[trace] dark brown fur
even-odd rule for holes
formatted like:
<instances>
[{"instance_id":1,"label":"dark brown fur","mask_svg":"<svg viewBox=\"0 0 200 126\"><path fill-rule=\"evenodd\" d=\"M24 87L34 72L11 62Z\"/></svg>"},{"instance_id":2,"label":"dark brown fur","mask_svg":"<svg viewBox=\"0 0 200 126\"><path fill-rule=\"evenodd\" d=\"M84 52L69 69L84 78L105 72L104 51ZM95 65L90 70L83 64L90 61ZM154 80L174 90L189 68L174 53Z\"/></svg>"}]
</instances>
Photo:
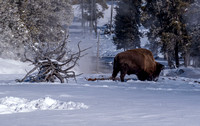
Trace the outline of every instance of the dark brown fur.
<instances>
[{"instance_id":1,"label":"dark brown fur","mask_svg":"<svg viewBox=\"0 0 200 126\"><path fill-rule=\"evenodd\" d=\"M143 81L146 80L151 80L149 81L155 80L159 75L161 71L164 67L163 65L155 61L155 60L153 57L152 52L146 49L145 49L139 48L141 49L136 49L130 50L117 54L115 58L114 57L113 73L112 75L113 81L119 72L120 72L120 78L123 83L124 79L124 78L126 74L130 75L131 74L136 74L138 78L138 79Z\"/></svg>"}]
</instances>

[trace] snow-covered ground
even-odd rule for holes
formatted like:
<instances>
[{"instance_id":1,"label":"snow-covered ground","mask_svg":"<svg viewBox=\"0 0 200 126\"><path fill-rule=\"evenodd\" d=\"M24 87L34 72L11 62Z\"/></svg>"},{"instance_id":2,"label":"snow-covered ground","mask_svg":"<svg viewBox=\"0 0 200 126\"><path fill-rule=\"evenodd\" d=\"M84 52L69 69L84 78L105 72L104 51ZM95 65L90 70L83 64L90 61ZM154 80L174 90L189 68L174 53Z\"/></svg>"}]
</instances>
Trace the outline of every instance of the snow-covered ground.
<instances>
[{"instance_id":1,"label":"snow-covered ground","mask_svg":"<svg viewBox=\"0 0 200 126\"><path fill-rule=\"evenodd\" d=\"M129 76L125 77L133 79L123 83L118 81L114 82L110 80L88 81L85 78L94 78L109 77L112 73L104 74L84 74L78 78L76 83L72 78L68 83L60 84L59 82L55 83L16 83L15 79L22 78L23 74L16 72L22 69L19 67L14 68L8 67L14 64L25 68L29 65L14 61L1 59L0 73L0 121L2 126L67 126L136 126L195 126L199 126L200 122L200 103L199 99L200 93L200 79L197 77L200 76L200 70L192 68L181 68L185 72L181 74L177 72L179 70L165 70L159 78L158 82L142 81L138 81L135 76ZM1 69L5 66L10 73L6 73Z\"/></svg>"},{"instance_id":2,"label":"snow-covered ground","mask_svg":"<svg viewBox=\"0 0 200 126\"><path fill-rule=\"evenodd\" d=\"M71 78L68 83L62 84L58 82L54 83L19 83L15 82L15 79L21 79L27 71L33 67L28 64L17 61L0 58L0 126L82 126L200 126L200 102L199 98L200 94L200 69L192 68L192 67L173 70L165 70L162 72L158 82L142 81L138 81L134 75L125 77L131 79L124 83L117 81L106 80L92 81L87 81L86 78L107 78L111 76L111 71L104 74L91 74L91 68L95 61L88 57L83 57L79 67L75 68L76 73L84 71L84 74L78 77L76 82ZM80 22L73 22L72 26L70 29L70 46L73 51L77 42L82 41L81 47L94 47L88 51L89 54L96 55L97 38L95 38L93 34L82 34L82 30L80 26ZM118 52L107 36L101 37L100 40L100 56L113 56ZM110 6L103 20L98 23L103 25L109 18ZM142 44L145 45L146 38L142 39ZM74 12L77 14L78 10Z\"/></svg>"}]
</instances>

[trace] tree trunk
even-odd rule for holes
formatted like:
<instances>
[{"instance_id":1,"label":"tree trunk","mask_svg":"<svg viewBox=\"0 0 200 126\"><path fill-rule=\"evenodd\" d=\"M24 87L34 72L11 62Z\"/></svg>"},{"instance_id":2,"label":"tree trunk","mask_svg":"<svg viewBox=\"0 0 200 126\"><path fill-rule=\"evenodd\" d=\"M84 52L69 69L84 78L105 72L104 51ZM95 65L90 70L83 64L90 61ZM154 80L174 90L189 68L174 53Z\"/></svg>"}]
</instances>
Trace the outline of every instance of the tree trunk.
<instances>
[{"instance_id":1,"label":"tree trunk","mask_svg":"<svg viewBox=\"0 0 200 126\"><path fill-rule=\"evenodd\" d=\"M83 0L81 0L81 14L82 16L81 25L83 29L84 23L84 14L83 3L84 5Z\"/></svg>"},{"instance_id":2,"label":"tree trunk","mask_svg":"<svg viewBox=\"0 0 200 126\"><path fill-rule=\"evenodd\" d=\"M179 46L178 48L178 42L176 42L175 49L175 57L176 67L178 68L180 64L179 61L179 57L178 53L179 49L178 51Z\"/></svg>"},{"instance_id":3,"label":"tree trunk","mask_svg":"<svg viewBox=\"0 0 200 126\"><path fill-rule=\"evenodd\" d=\"M168 62L169 69L170 68L174 68L174 64L171 58L172 55L168 52L166 52L165 55L166 59Z\"/></svg>"},{"instance_id":4,"label":"tree trunk","mask_svg":"<svg viewBox=\"0 0 200 126\"><path fill-rule=\"evenodd\" d=\"M97 31L97 19L96 6L96 0L94 0L93 3L93 11L94 15L93 13L94 17L94 30L96 35L96 39L98 37L97 34L98 34Z\"/></svg>"},{"instance_id":5,"label":"tree trunk","mask_svg":"<svg viewBox=\"0 0 200 126\"><path fill-rule=\"evenodd\" d=\"M93 27L93 0L91 0L90 7L90 24L89 22L90 29L90 33L92 33Z\"/></svg>"},{"instance_id":6,"label":"tree trunk","mask_svg":"<svg viewBox=\"0 0 200 126\"><path fill-rule=\"evenodd\" d=\"M83 34L85 34L86 30L85 27L85 23L84 10L84 4L83 0L81 0L81 12L82 16L81 25L83 30Z\"/></svg>"},{"instance_id":7,"label":"tree trunk","mask_svg":"<svg viewBox=\"0 0 200 126\"><path fill-rule=\"evenodd\" d=\"M188 51L185 52L184 61L184 66L186 67L190 65L190 55Z\"/></svg>"},{"instance_id":8,"label":"tree trunk","mask_svg":"<svg viewBox=\"0 0 200 126\"><path fill-rule=\"evenodd\" d=\"M113 0L112 0L111 7L111 11L110 24L110 33L112 29L112 23L113 19L112 21L113 17L113 8L114 4L113 6L114 2Z\"/></svg>"}]
</instances>

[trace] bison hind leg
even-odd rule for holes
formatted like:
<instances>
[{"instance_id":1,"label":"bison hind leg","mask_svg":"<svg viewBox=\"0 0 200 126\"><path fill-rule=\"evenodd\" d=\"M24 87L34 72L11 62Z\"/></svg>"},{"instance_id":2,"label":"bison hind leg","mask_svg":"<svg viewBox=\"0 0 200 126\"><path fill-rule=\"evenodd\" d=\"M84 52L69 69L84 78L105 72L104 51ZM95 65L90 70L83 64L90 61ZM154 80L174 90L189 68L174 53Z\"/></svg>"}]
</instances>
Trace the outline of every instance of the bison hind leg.
<instances>
[{"instance_id":1,"label":"bison hind leg","mask_svg":"<svg viewBox=\"0 0 200 126\"><path fill-rule=\"evenodd\" d=\"M119 70L117 69L113 69L112 78L112 80L115 80L116 77L119 72Z\"/></svg>"},{"instance_id":2,"label":"bison hind leg","mask_svg":"<svg viewBox=\"0 0 200 126\"><path fill-rule=\"evenodd\" d=\"M121 82L124 82L125 75L128 73L129 68L128 64L124 64L121 66L120 75Z\"/></svg>"},{"instance_id":3,"label":"bison hind leg","mask_svg":"<svg viewBox=\"0 0 200 126\"><path fill-rule=\"evenodd\" d=\"M127 72L124 70L122 70L120 74L121 83L122 82L124 82L124 78Z\"/></svg>"},{"instance_id":4,"label":"bison hind leg","mask_svg":"<svg viewBox=\"0 0 200 126\"><path fill-rule=\"evenodd\" d=\"M114 59L113 67L112 80L114 81L116 77L120 70L119 71L119 66L117 61L115 57Z\"/></svg>"},{"instance_id":5,"label":"bison hind leg","mask_svg":"<svg viewBox=\"0 0 200 126\"><path fill-rule=\"evenodd\" d=\"M127 70L121 70L120 73L120 78L121 82L124 82L124 78L127 72L125 71ZM113 70L112 77L112 78L114 81L116 77L119 72L119 70Z\"/></svg>"}]
</instances>

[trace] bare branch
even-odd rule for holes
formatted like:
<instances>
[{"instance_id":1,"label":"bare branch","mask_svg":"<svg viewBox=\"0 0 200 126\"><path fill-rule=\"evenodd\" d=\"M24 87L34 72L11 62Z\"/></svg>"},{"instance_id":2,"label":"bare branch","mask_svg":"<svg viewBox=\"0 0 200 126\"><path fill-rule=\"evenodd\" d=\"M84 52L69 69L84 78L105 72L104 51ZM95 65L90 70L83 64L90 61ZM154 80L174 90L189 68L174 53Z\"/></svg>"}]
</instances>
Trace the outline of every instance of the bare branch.
<instances>
[{"instance_id":1,"label":"bare branch","mask_svg":"<svg viewBox=\"0 0 200 126\"><path fill-rule=\"evenodd\" d=\"M64 83L64 80L68 81L68 78L74 78L75 82L76 80L77 82L76 77L77 76L74 71L71 71L71 69L75 67L78 63L78 61L81 57L85 55L81 55L81 53L91 48L91 47L81 50L80 45L81 42L80 42L76 45L78 46L78 50L76 53L72 53L69 49L68 51L64 50L65 48L66 43L66 39L64 39L64 40L57 48L52 51L49 51L45 53L43 52L42 48L36 48L39 50L33 49L37 55L35 61L31 61L31 60L27 58L26 53L25 56L26 61L28 61L32 62L35 66L32 70L28 72L22 80L17 80L15 81L22 82L29 80L27 81L31 82L55 82L55 78L56 79L60 80L61 83ZM69 58L64 60L62 59L64 59L67 54ZM52 59L52 57L53 55L55 55L57 56ZM30 75L33 73L38 73L34 75ZM49 50L49 46L48 49L46 50ZM60 53L59 51L60 49Z\"/></svg>"},{"instance_id":2,"label":"bare branch","mask_svg":"<svg viewBox=\"0 0 200 126\"><path fill-rule=\"evenodd\" d=\"M22 80L16 80L19 82L24 82L27 77L36 70L39 66L38 64L37 66L35 66L32 70L28 72Z\"/></svg>"}]
</instances>

